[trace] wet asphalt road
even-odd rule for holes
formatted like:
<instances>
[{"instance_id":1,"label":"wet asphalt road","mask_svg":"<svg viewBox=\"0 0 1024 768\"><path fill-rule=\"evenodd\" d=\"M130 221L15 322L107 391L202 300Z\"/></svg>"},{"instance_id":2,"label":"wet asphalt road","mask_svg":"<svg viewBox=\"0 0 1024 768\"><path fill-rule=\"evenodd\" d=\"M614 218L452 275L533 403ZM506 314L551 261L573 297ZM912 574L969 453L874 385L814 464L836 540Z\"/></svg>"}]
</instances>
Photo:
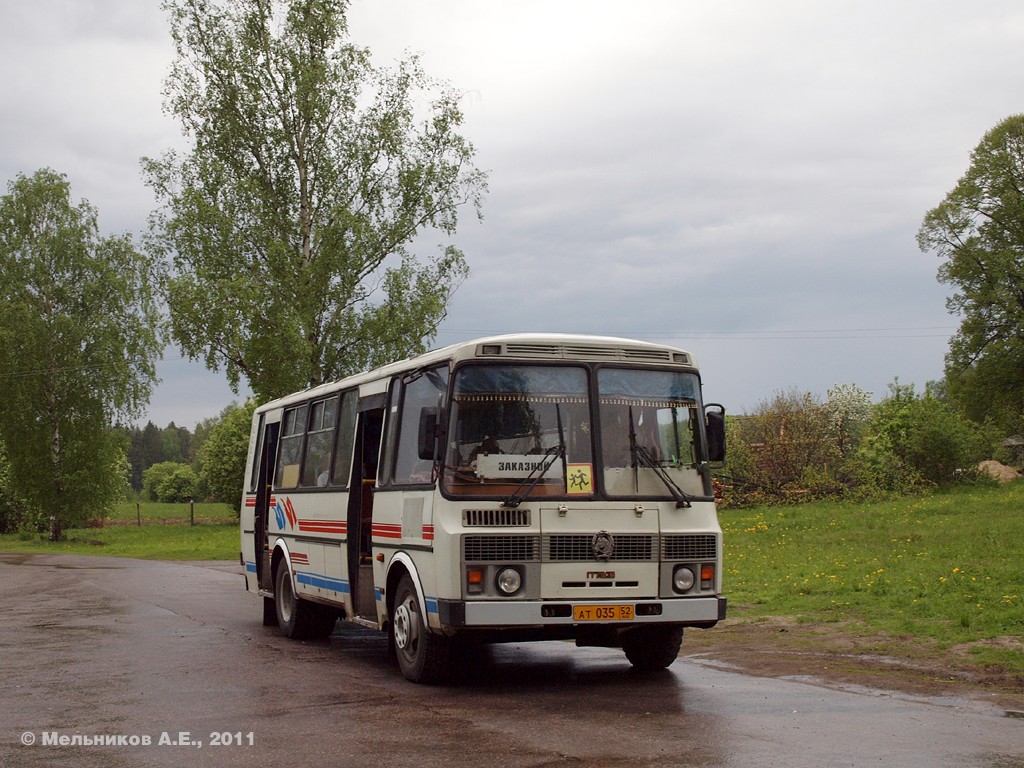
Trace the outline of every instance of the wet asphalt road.
<instances>
[{"instance_id":1,"label":"wet asphalt road","mask_svg":"<svg viewBox=\"0 0 1024 768\"><path fill-rule=\"evenodd\" d=\"M329 643L296 643L261 625L258 599L245 593L239 566L229 563L183 564L86 557L0 554L0 584L4 585L0 620L0 766L313 766L463 767L619 766L887 766L1024 767L1024 721L975 703L912 699L873 692L836 691L806 682L748 677L680 659L666 673L636 675L617 649L578 649L567 643L522 644L485 649L465 660L465 674L453 685L432 688L409 684L389 661L382 635L341 625ZM104 746L83 744L99 736L112 742Z\"/></svg>"}]
</instances>

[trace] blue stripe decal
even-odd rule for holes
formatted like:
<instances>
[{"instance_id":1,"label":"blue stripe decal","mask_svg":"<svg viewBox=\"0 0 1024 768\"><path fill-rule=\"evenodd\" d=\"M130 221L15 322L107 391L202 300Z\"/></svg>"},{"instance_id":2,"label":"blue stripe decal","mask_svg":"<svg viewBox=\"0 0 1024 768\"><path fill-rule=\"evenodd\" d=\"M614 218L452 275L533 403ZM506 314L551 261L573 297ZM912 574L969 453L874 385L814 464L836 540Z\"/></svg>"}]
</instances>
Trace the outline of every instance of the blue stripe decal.
<instances>
[{"instance_id":1,"label":"blue stripe decal","mask_svg":"<svg viewBox=\"0 0 1024 768\"><path fill-rule=\"evenodd\" d=\"M310 572L296 572L295 576L297 583L310 586L343 593L350 593L350 585L348 581L331 578Z\"/></svg>"},{"instance_id":2,"label":"blue stripe decal","mask_svg":"<svg viewBox=\"0 0 1024 768\"><path fill-rule=\"evenodd\" d=\"M428 613L439 613L439 610L437 598L431 597L425 597L426 609Z\"/></svg>"},{"instance_id":3,"label":"blue stripe decal","mask_svg":"<svg viewBox=\"0 0 1024 768\"><path fill-rule=\"evenodd\" d=\"M249 573L257 573L256 563L252 562L246 561L245 566L245 571Z\"/></svg>"}]
</instances>

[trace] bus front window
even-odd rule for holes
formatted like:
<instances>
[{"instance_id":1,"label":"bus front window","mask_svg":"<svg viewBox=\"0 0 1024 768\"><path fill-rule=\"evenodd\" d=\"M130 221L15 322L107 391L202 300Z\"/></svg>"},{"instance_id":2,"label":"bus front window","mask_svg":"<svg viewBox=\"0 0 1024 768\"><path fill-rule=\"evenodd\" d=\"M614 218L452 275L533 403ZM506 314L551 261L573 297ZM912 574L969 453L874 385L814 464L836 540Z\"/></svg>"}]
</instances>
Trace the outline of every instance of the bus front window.
<instances>
[{"instance_id":1,"label":"bus front window","mask_svg":"<svg viewBox=\"0 0 1024 768\"><path fill-rule=\"evenodd\" d=\"M703 482L697 470L699 383L695 374L684 372L602 368L598 374L602 478L608 496L630 498L668 497L684 503L689 495L703 495Z\"/></svg>"},{"instance_id":2,"label":"bus front window","mask_svg":"<svg viewBox=\"0 0 1024 768\"><path fill-rule=\"evenodd\" d=\"M511 365L467 365L457 371L452 391L444 483L445 491L452 495L499 496L513 495L528 487L531 496L589 495L593 493L590 413L586 370L578 367Z\"/></svg>"}]
</instances>

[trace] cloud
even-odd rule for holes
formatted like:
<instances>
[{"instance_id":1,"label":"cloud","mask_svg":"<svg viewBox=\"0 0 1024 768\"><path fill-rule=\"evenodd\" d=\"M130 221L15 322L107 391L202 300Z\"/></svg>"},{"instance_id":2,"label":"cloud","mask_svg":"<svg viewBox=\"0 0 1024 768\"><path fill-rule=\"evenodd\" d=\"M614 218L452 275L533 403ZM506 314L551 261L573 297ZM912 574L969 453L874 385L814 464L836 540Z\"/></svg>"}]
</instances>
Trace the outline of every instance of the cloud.
<instances>
[{"instance_id":1,"label":"cloud","mask_svg":"<svg viewBox=\"0 0 1024 768\"><path fill-rule=\"evenodd\" d=\"M936 258L919 252L913 238L925 212L939 202L967 167L970 151L992 125L1017 111L1024 78L1024 10L1016 0L886 2L869 0L697 3L651 0L626 5L600 0L354 0L349 15L352 40L370 48L377 63L388 64L408 51L420 52L425 70L464 92L465 130L491 180L482 225L467 212L455 242L467 254L472 274L456 295L437 340L439 344L495 331L563 330L637 336L691 347L703 364L710 395L737 411L792 386L822 394L836 382L855 383L881 396L892 379L919 384L941 377L946 341L958 323L944 311L947 289L935 282ZM47 165L68 173L75 192L97 204L104 229L141 232L153 202L139 175L138 158L181 144L178 126L161 112L161 85L172 55L165 16L155 1L40 2L0 8L0 100L7 118L0 132L0 175L6 178ZM162 388L185 407L188 396L173 388L181 366L172 367ZM416 243L428 257L442 238L427 232ZM222 387L222 376L199 373Z\"/></svg>"}]
</instances>

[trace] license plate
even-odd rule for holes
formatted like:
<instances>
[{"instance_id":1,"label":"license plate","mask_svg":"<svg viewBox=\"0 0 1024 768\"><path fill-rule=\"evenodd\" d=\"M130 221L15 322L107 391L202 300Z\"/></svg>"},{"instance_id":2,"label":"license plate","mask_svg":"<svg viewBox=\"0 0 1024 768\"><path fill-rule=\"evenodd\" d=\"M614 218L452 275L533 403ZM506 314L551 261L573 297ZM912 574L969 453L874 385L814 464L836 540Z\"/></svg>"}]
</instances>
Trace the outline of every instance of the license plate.
<instances>
[{"instance_id":1,"label":"license plate","mask_svg":"<svg viewBox=\"0 0 1024 768\"><path fill-rule=\"evenodd\" d=\"M631 621L635 618L634 606L630 605L613 604L609 605L573 605L573 621Z\"/></svg>"}]
</instances>

